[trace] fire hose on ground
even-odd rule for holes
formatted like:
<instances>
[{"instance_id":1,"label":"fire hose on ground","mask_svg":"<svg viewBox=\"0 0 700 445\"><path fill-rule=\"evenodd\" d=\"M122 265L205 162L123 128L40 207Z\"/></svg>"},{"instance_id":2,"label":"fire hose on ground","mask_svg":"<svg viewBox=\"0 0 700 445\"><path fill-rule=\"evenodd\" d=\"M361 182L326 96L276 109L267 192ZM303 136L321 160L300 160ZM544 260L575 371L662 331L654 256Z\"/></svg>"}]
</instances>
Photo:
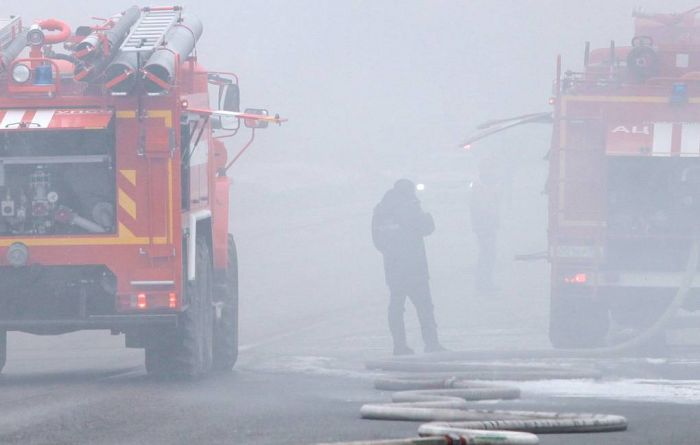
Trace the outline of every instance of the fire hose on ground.
<instances>
[{"instance_id":1,"label":"fire hose on ground","mask_svg":"<svg viewBox=\"0 0 700 445\"><path fill-rule=\"evenodd\" d=\"M440 380L410 378L380 379L375 382L375 388L382 390L403 389L393 394L391 404L366 404L361 409L361 416L366 419L429 422L417 429L420 436L444 436L447 444L454 436L463 439L465 444L477 444L482 445L497 444L512 445L539 444L536 434L551 433L605 432L625 430L627 426L627 420L621 416L600 414L556 413L552 412L491 410L475 409L468 403L481 400L512 400L521 397L518 388L476 382L457 378Z\"/></svg>"},{"instance_id":2,"label":"fire hose on ground","mask_svg":"<svg viewBox=\"0 0 700 445\"><path fill-rule=\"evenodd\" d=\"M374 384L377 389L394 391L391 404L368 404L361 407L361 416L366 419L397 420L427 422L418 428L419 435L428 437L402 440L349 442L345 445L492 445L522 445L539 444L537 434L610 432L626 430L628 420L617 415L471 409L468 402L479 400L506 400L520 397L519 389L476 382L472 380L523 380L538 379L595 378L600 375L594 370L560 367L521 366L516 368L472 363L448 363L456 360L557 358L600 358L617 356L634 350L662 332L683 305L694 280L700 257L700 238L696 229L681 283L674 298L664 312L653 325L635 337L611 346L585 350L547 350L498 352L490 351L469 351L437 353L421 359L409 358L369 362L367 368L404 373L398 377L378 379Z\"/></svg>"},{"instance_id":3,"label":"fire hose on ground","mask_svg":"<svg viewBox=\"0 0 700 445\"><path fill-rule=\"evenodd\" d=\"M417 431L423 438L389 441L352 442L345 445L461 444L468 445L531 445L540 443L537 434L550 433L574 433L619 431L627 428L627 420L621 416L601 414L577 414L517 410L515 411L475 409L470 403L486 400L512 400L520 398L520 389L513 387L486 383L482 380L520 380L601 378L601 373L597 369L555 365L519 365L503 364L403 362L388 360L374 364L396 374L375 380L375 388L384 391L396 391L392 396L392 403L368 404L361 407L361 415L364 419L425 422Z\"/></svg>"}]
</instances>

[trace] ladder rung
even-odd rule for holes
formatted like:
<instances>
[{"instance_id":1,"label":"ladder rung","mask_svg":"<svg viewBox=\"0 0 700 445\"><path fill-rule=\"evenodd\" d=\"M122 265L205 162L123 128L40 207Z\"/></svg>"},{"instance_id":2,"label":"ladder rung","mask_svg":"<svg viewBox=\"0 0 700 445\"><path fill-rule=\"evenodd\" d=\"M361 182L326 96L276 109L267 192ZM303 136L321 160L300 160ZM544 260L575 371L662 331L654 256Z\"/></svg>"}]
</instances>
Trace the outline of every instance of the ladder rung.
<instances>
[{"instance_id":1,"label":"ladder rung","mask_svg":"<svg viewBox=\"0 0 700 445\"><path fill-rule=\"evenodd\" d=\"M122 50L149 51L154 50L157 46L161 44L166 34L169 30L177 21L180 16L180 11L168 10L164 11L145 11L142 15L139 21L133 28L131 32L124 41L121 47Z\"/></svg>"},{"instance_id":2,"label":"ladder rung","mask_svg":"<svg viewBox=\"0 0 700 445\"><path fill-rule=\"evenodd\" d=\"M21 19L19 16L14 17L0 18L0 49L6 44L10 42L20 31L20 27Z\"/></svg>"}]
</instances>

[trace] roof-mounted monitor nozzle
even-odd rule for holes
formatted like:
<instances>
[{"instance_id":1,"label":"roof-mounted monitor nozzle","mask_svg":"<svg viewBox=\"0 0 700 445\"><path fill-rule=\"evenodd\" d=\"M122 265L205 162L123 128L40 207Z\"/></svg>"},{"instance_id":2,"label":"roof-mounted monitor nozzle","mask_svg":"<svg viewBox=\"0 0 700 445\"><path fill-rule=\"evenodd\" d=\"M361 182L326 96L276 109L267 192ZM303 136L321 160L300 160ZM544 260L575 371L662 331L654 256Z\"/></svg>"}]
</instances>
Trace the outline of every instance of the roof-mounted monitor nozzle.
<instances>
[{"instance_id":1,"label":"roof-mounted monitor nozzle","mask_svg":"<svg viewBox=\"0 0 700 445\"><path fill-rule=\"evenodd\" d=\"M35 23L30 28L26 36L27 44L31 46L40 46L44 44L46 37L40 25Z\"/></svg>"}]
</instances>

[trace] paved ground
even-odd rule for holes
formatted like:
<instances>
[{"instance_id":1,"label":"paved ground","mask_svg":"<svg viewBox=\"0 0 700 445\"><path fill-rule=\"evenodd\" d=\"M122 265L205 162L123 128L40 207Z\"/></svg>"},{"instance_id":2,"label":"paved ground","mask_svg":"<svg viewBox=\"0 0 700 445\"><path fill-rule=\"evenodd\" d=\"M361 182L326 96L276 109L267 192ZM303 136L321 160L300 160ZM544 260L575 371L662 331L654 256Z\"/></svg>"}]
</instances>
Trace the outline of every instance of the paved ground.
<instances>
[{"instance_id":1,"label":"paved ground","mask_svg":"<svg viewBox=\"0 0 700 445\"><path fill-rule=\"evenodd\" d=\"M197 382L158 381L147 377L141 364L142 353L121 349L120 339L103 334L82 333L71 336L45 339L16 335L11 340L11 361L0 381L0 443L33 444L143 444L200 443L251 444L264 443L309 444L332 441L413 436L418 427L416 423L360 420L358 410L363 403L388 400L389 394L373 390L369 371L362 370L360 361L350 355L341 354L346 358L274 354L269 350L279 348L286 340L270 341L267 345L247 348L236 371ZM480 407L612 413L627 416L631 425L628 432L592 435L541 436L542 444L697 444L697 419L700 414L700 382L686 379L697 373L697 361L641 359L601 363L608 373L614 369L628 378L606 377L604 381L538 382L521 384L524 394L522 400L505 403L481 402ZM685 380L668 380L669 376Z\"/></svg>"}]
</instances>

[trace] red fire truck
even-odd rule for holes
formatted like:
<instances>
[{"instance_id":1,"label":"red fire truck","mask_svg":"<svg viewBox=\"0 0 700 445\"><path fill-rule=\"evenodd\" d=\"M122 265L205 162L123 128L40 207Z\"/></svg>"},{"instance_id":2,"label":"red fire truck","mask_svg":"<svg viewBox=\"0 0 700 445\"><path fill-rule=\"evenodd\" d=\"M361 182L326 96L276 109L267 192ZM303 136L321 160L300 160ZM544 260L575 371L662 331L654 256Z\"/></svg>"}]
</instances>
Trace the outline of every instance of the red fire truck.
<instances>
[{"instance_id":1,"label":"red fire truck","mask_svg":"<svg viewBox=\"0 0 700 445\"><path fill-rule=\"evenodd\" d=\"M109 330L114 334L125 334L127 347L144 348L148 373L198 376L213 370L231 370L237 358L238 301L236 248L228 227L230 181L226 171L252 142L257 129L283 121L261 109L240 111L238 80L235 74L208 71L197 62L196 45L204 29L201 22L178 7L131 8L95 25L81 26L74 30L58 19L41 20L25 28L19 17L0 18L0 366L6 363L6 332L19 331L42 335L55 335L81 330ZM222 139L237 134L244 127L250 128L250 138L239 154L230 160Z\"/></svg>"},{"instance_id":2,"label":"red fire truck","mask_svg":"<svg viewBox=\"0 0 700 445\"><path fill-rule=\"evenodd\" d=\"M677 293L688 257L700 201L700 21L697 16L700 7L680 14L635 14L635 33L630 45L621 46L612 41L609 47L591 50L586 44L582 72L562 71L559 58L553 99L554 111L489 123L486 129L469 140L468 144L486 136L522 123L553 121L553 135L548 159L549 235L548 257L551 263L550 340L556 347L588 347L604 344L612 326L622 329L643 329L652 325ZM685 303L686 309L695 309L700 295L700 282L695 282Z\"/></svg>"}]
</instances>

